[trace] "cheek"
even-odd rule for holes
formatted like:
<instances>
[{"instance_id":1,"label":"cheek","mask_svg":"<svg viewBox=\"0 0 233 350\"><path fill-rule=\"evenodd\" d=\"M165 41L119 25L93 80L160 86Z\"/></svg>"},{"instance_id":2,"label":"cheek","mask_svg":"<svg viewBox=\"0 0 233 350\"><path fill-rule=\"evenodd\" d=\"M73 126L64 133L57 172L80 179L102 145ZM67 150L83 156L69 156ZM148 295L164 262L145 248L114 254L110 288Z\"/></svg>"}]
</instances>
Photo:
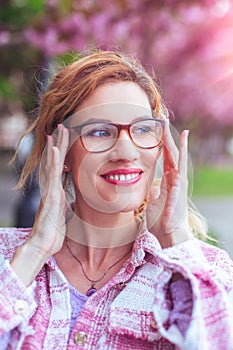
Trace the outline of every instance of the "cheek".
<instances>
[{"instance_id":1,"label":"cheek","mask_svg":"<svg viewBox=\"0 0 233 350\"><path fill-rule=\"evenodd\" d=\"M73 178L76 189L83 195L81 196L86 196L92 194L97 194L97 180L98 176L97 175L102 163L100 159L95 155L88 152L79 150L79 152L75 153L73 159L72 166L71 164Z\"/></svg>"},{"instance_id":2,"label":"cheek","mask_svg":"<svg viewBox=\"0 0 233 350\"><path fill-rule=\"evenodd\" d=\"M79 179L81 173L83 172L83 177L85 173L86 172L84 167L85 161L85 160L88 156L88 152L83 149L81 145L79 140L72 145L72 146L67 155L66 159L71 171L75 186L77 187L78 185Z\"/></svg>"}]
</instances>

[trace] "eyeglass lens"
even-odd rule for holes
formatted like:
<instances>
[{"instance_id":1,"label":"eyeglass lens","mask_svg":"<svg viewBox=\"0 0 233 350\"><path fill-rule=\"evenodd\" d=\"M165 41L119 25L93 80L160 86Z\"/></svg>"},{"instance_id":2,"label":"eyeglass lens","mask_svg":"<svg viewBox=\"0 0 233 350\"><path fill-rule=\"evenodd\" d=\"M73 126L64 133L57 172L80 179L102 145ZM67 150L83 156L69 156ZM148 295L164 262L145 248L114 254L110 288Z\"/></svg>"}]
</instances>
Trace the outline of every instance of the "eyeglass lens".
<instances>
[{"instance_id":1,"label":"eyeglass lens","mask_svg":"<svg viewBox=\"0 0 233 350\"><path fill-rule=\"evenodd\" d=\"M98 122L96 123L92 123L82 126L80 134L83 145L88 151L93 152L100 152L105 151L113 147L116 142L119 135L120 127L116 124ZM160 142L162 137L163 129L162 123L158 120L149 119L145 119L134 123L126 127L124 125L123 128L127 128L130 136L135 145L141 148L152 148L157 146Z\"/></svg>"}]
</instances>

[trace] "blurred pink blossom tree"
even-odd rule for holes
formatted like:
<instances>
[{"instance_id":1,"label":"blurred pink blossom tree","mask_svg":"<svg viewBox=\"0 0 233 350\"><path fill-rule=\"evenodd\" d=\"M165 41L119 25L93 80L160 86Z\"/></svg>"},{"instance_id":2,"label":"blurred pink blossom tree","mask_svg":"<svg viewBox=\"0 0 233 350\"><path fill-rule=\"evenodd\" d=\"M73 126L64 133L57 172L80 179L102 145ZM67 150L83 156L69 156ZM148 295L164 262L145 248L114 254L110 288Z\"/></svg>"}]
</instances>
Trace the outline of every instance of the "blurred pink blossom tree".
<instances>
[{"instance_id":1,"label":"blurred pink blossom tree","mask_svg":"<svg viewBox=\"0 0 233 350\"><path fill-rule=\"evenodd\" d=\"M33 19L30 27L25 29L24 36L32 45L37 47L49 57L53 57L62 54L70 50L84 51L89 47L95 46L103 48L118 48L137 55L149 70L153 69L161 82L164 96L169 106L179 121L190 119L195 125L208 124L233 125L233 101L232 97L233 87L233 14L232 3L226 0L212 1L179 1L171 0L163 1L143 0L118 0L110 2L106 0L81 0L77 1L57 0L48 0L45 15Z\"/></svg>"},{"instance_id":2,"label":"blurred pink blossom tree","mask_svg":"<svg viewBox=\"0 0 233 350\"><path fill-rule=\"evenodd\" d=\"M193 129L201 136L217 135L224 132L225 137L232 135L233 127L233 50L233 7L232 0L166 0L162 1L146 0L47 0L40 10L21 31L21 38L42 53L45 59L51 61L56 57L73 51L84 52L93 47L122 49L139 57L148 71L155 72L168 106L174 116L174 122L179 127L189 127ZM0 32L0 43L9 40L9 32L5 31Z\"/></svg>"}]
</instances>

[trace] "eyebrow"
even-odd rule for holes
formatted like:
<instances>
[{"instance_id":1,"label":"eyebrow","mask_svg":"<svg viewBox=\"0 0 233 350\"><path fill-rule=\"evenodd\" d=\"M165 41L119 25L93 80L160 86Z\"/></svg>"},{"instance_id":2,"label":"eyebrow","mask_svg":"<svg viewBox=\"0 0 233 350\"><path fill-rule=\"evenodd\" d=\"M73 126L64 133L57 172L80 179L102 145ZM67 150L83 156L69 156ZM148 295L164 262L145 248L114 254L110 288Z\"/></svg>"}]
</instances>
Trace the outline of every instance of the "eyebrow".
<instances>
[{"instance_id":1,"label":"eyebrow","mask_svg":"<svg viewBox=\"0 0 233 350\"><path fill-rule=\"evenodd\" d=\"M101 123L106 123L117 124L121 124L119 123L115 122L110 119L103 119L89 118L89 119L85 121L86 122L79 124L81 125L91 123L96 123L94 122ZM143 115L145 116L138 117L133 119L130 123L125 123L128 124L132 124L132 123L146 119L153 119L155 118L151 115Z\"/></svg>"},{"instance_id":2,"label":"eyebrow","mask_svg":"<svg viewBox=\"0 0 233 350\"><path fill-rule=\"evenodd\" d=\"M107 122L111 123L113 121L109 119L100 119L102 118L98 119L94 118L89 118L89 119L85 121L86 122L81 124L96 122Z\"/></svg>"}]
</instances>

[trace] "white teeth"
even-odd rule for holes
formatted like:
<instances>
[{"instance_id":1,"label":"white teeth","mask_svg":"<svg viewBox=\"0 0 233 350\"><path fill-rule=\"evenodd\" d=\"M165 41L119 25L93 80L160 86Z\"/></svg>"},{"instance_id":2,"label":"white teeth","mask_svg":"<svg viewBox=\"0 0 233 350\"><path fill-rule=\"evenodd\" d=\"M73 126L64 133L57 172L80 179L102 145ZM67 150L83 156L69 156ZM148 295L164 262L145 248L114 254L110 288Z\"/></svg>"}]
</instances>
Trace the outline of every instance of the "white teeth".
<instances>
[{"instance_id":1,"label":"white teeth","mask_svg":"<svg viewBox=\"0 0 233 350\"><path fill-rule=\"evenodd\" d=\"M131 174L126 174L112 175L108 175L104 177L107 179L118 181L129 181L133 179L134 179L139 176L139 173L133 173Z\"/></svg>"}]
</instances>

